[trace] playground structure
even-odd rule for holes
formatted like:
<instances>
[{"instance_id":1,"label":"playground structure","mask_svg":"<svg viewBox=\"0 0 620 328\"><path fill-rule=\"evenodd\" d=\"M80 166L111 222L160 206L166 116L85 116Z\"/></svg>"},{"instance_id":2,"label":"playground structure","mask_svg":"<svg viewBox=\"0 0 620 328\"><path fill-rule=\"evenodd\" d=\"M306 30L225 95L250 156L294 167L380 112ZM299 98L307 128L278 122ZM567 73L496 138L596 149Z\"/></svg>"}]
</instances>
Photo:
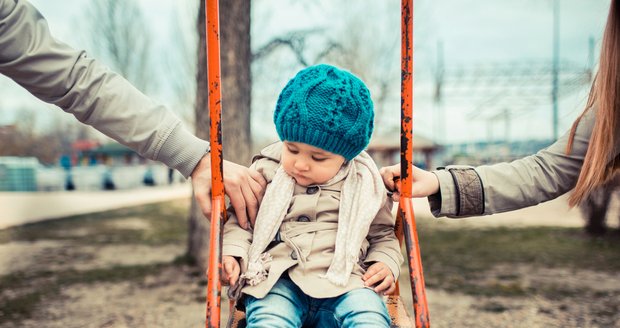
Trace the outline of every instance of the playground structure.
<instances>
[{"instance_id":1,"label":"playground structure","mask_svg":"<svg viewBox=\"0 0 620 328\"><path fill-rule=\"evenodd\" d=\"M401 194L396 225L396 234L401 242L405 241L413 299L413 318L408 314L400 297L400 289L398 285L395 292L387 297L386 302L394 327L413 327L413 321L417 328L430 327L430 323L418 239L412 202L412 191L413 125L412 113L413 109L413 0L402 0L401 5L401 170ZM208 100L210 115L210 130L212 181L212 211L210 221L210 230L207 295L206 327L219 327L221 308L221 259L223 224L226 219L225 198L223 181L221 115L222 108L221 99L221 88L219 14L219 0L205 0L206 29L207 41ZM235 310L235 305L230 303L231 317L227 324L231 327L244 327L243 313Z\"/></svg>"}]
</instances>

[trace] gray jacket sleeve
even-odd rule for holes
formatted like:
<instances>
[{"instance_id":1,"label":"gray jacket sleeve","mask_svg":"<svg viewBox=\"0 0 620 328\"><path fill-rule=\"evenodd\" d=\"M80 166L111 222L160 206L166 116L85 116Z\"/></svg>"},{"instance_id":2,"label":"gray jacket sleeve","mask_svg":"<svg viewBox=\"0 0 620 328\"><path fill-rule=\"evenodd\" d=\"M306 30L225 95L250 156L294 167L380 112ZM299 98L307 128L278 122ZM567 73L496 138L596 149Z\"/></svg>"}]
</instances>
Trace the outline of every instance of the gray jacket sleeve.
<instances>
[{"instance_id":1,"label":"gray jacket sleeve","mask_svg":"<svg viewBox=\"0 0 620 328\"><path fill-rule=\"evenodd\" d=\"M514 210L530 206L556 198L572 189L575 185L580 172L587 149L594 124L596 108L592 108L583 118L577 128L571 153L567 155L566 150L569 134L567 133L550 146L533 155L508 163L502 163L476 167L461 167L449 166L444 170L434 171L439 180L440 192L429 197L432 213L437 216L462 217L476 215L484 215Z\"/></svg>"},{"instance_id":2,"label":"gray jacket sleeve","mask_svg":"<svg viewBox=\"0 0 620 328\"><path fill-rule=\"evenodd\" d=\"M10 78L41 100L58 106L84 123L90 125L147 158L160 161L172 168L179 170L184 176L188 177L208 149L208 142L199 139L183 127L181 121L170 111L148 98L123 78L87 56L84 51L78 51L54 39L51 35L46 21L30 3L20 0L0 0L0 73Z\"/></svg>"}]
</instances>

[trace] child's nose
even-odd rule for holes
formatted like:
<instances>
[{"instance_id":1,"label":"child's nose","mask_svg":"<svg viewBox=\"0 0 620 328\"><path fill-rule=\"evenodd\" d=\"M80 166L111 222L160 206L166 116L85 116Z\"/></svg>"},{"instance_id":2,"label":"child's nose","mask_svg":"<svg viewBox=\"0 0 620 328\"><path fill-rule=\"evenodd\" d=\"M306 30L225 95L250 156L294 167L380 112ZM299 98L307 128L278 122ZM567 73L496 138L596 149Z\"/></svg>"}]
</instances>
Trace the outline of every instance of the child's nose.
<instances>
[{"instance_id":1,"label":"child's nose","mask_svg":"<svg viewBox=\"0 0 620 328\"><path fill-rule=\"evenodd\" d=\"M308 165L306 161L302 160L298 160L296 161L295 162L295 168L300 171L303 171L308 170Z\"/></svg>"}]
</instances>

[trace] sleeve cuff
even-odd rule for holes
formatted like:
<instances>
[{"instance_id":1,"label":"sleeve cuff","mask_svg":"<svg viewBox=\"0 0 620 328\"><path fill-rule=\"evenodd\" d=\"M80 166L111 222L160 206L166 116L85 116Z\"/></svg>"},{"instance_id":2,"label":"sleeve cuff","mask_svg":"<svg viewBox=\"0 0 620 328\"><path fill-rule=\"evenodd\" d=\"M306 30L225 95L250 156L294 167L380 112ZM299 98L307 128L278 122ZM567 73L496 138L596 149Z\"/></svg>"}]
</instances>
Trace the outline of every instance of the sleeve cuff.
<instances>
[{"instance_id":1,"label":"sleeve cuff","mask_svg":"<svg viewBox=\"0 0 620 328\"><path fill-rule=\"evenodd\" d=\"M240 264L242 268L246 268L248 266L247 265L249 245L248 243L247 248L237 244L223 244L222 247L222 255L236 257L241 259Z\"/></svg>"},{"instance_id":2,"label":"sleeve cuff","mask_svg":"<svg viewBox=\"0 0 620 328\"><path fill-rule=\"evenodd\" d=\"M164 163L169 167L176 169L185 177L188 178L198 163L210 149L207 141L198 138L191 133L179 123L172 131L161 147L155 159Z\"/></svg>"},{"instance_id":3,"label":"sleeve cuff","mask_svg":"<svg viewBox=\"0 0 620 328\"><path fill-rule=\"evenodd\" d=\"M429 196L429 201L432 213L435 217L456 215L457 209L457 198L455 184L452 175L446 170L439 170L431 172L436 175L439 181L440 190L439 190L438 194Z\"/></svg>"},{"instance_id":4,"label":"sleeve cuff","mask_svg":"<svg viewBox=\"0 0 620 328\"><path fill-rule=\"evenodd\" d=\"M440 170L432 172L438 177L440 188L439 194L429 196L429 202L431 206L431 211L434 216L462 217L479 215L483 215L485 206L484 191L481 179L474 167L465 166L449 166L444 170Z\"/></svg>"}]
</instances>

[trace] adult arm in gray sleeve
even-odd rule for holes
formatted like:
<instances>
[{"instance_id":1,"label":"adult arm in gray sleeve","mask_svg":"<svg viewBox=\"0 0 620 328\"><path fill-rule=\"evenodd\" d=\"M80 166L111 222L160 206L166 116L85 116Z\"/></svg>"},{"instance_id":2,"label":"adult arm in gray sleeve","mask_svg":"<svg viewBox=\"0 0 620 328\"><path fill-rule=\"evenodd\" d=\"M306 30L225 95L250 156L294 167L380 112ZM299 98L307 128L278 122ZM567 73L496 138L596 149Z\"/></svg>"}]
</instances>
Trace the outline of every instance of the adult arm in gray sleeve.
<instances>
[{"instance_id":1,"label":"adult arm in gray sleeve","mask_svg":"<svg viewBox=\"0 0 620 328\"><path fill-rule=\"evenodd\" d=\"M78 51L54 39L51 35L46 21L42 16L30 3L20 0L0 0L0 73L10 78L41 100L58 106L66 112L73 114L78 120L93 127L134 150L144 157L162 162L170 167L177 169L186 177L190 175L200 160L208 150L208 142L198 138L184 128L180 120L170 111L148 98L122 77L87 56L84 51Z\"/></svg>"},{"instance_id":2,"label":"adult arm in gray sleeve","mask_svg":"<svg viewBox=\"0 0 620 328\"><path fill-rule=\"evenodd\" d=\"M538 204L556 198L574 188L582 166L594 125L596 108L592 108L581 120L576 131L571 153L567 155L566 150L569 134L567 133L550 146L533 155L508 163L503 163L474 167L463 167L449 166L444 170L433 171L439 179L440 191L436 194L429 197L432 213L436 216L461 217L477 215L484 215L514 210Z\"/></svg>"}]
</instances>

